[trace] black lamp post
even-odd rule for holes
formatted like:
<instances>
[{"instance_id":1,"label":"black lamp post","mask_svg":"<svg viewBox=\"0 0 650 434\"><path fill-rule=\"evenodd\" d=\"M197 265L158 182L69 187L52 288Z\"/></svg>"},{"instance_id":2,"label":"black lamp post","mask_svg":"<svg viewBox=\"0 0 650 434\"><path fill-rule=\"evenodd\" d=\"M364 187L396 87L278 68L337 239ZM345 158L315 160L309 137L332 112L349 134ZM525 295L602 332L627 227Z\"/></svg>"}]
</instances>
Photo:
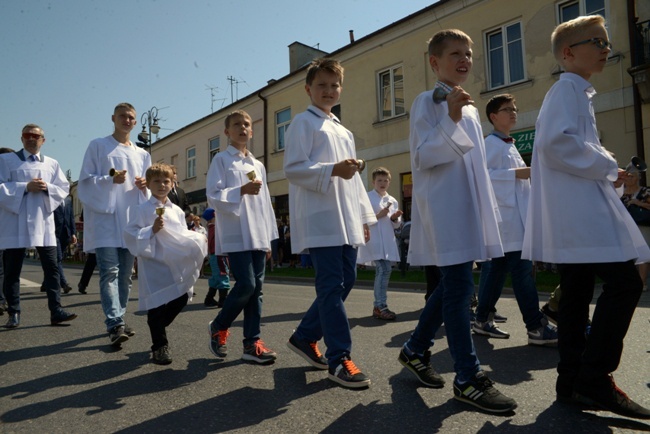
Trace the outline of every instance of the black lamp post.
<instances>
[{"instance_id":1,"label":"black lamp post","mask_svg":"<svg viewBox=\"0 0 650 434\"><path fill-rule=\"evenodd\" d=\"M158 109L154 106L148 111L142 114L141 121L142 127L142 131L138 135L138 139L137 146L147 149L151 152L151 148L153 140L152 134L158 134L160 130L160 126L158 124Z\"/></svg>"}]
</instances>

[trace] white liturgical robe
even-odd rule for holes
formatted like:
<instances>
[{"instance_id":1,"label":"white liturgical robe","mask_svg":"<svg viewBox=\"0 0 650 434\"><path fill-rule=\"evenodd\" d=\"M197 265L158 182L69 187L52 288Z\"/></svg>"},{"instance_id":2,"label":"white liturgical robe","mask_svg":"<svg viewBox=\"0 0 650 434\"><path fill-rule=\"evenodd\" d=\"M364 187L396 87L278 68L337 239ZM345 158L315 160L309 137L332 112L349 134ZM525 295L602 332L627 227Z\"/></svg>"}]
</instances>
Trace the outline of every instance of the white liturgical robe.
<instances>
[{"instance_id":1,"label":"white liturgical robe","mask_svg":"<svg viewBox=\"0 0 650 434\"><path fill-rule=\"evenodd\" d=\"M85 154L78 183L78 196L84 207L84 252L93 252L98 247L110 247L125 248L122 235L127 225L128 208L147 201L150 193L139 190L135 184L135 177L145 177L146 171L151 165L150 155L144 150L137 147L132 143L129 147L122 144L110 136L91 141ZM126 181L122 184L115 184L109 173L111 169L122 170L127 170Z\"/></svg>"},{"instance_id":2,"label":"white liturgical robe","mask_svg":"<svg viewBox=\"0 0 650 434\"><path fill-rule=\"evenodd\" d=\"M385 260L399 262L400 258L394 231L401 225L401 217L392 222L390 218L399 208L397 200L388 194L380 196L378 192L374 189L368 192L368 197L375 213L375 215L387 207L389 207L389 212L386 216L379 219L376 225L370 226L370 240L365 245L361 245L358 250L357 263L362 264L368 264L376 260Z\"/></svg>"},{"instance_id":3,"label":"white liturgical robe","mask_svg":"<svg viewBox=\"0 0 650 434\"><path fill-rule=\"evenodd\" d=\"M69 194L69 184L57 161L47 156L39 155L38 161L31 161L27 158L32 155L24 149L20 151L22 158L16 153L0 154L0 249L25 248L47 246L56 246L55 227L53 212L64 200ZM41 178L47 185L47 191L37 192L27 192L27 184L35 178Z\"/></svg>"},{"instance_id":4,"label":"white liturgical robe","mask_svg":"<svg viewBox=\"0 0 650 434\"><path fill-rule=\"evenodd\" d=\"M139 310L150 310L176 299L186 293L192 298L193 287L199 277L204 259L207 255L207 238L202 234L187 229L184 212L169 200L163 205L157 198L153 197L146 202L129 210L129 222L124 234L124 242L131 253L138 258L139 288ZM153 234L153 223L157 217L156 208L164 208L163 216L164 226L158 233Z\"/></svg>"},{"instance_id":5,"label":"white liturgical robe","mask_svg":"<svg viewBox=\"0 0 650 434\"><path fill-rule=\"evenodd\" d=\"M216 210L215 250L217 255L224 255L231 252L236 252L256 250L271 251L270 241L279 237L267 184L265 166L249 152L245 155L230 144L226 150L215 155L209 168L206 184L206 192L209 206ZM250 182L247 173L255 171L255 179L262 181L261 188L258 195L241 195L241 186Z\"/></svg>"},{"instance_id":6,"label":"white liturgical robe","mask_svg":"<svg viewBox=\"0 0 650 434\"><path fill-rule=\"evenodd\" d=\"M530 180L516 178L514 169L527 167L513 143L508 143L495 133L488 135L485 139L487 165L490 178L497 201L502 221L499 224L500 234L504 252L521 251L523 242L525 221L530 193Z\"/></svg>"},{"instance_id":7,"label":"white liturgical robe","mask_svg":"<svg viewBox=\"0 0 650 434\"><path fill-rule=\"evenodd\" d=\"M478 111L474 106L464 106L462 119L456 124L449 116L447 102L433 103L433 89L420 94L414 101L410 114L410 145L413 186L412 219L408 257L410 265L432 265L445 266L504 256L497 223L500 219L497 205L487 171L483 136Z\"/></svg>"},{"instance_id":8,"label":"white liturgical robe","mask_svg":"<svg viewBox=\"0 0 650 434\"><path fill-rule=\"evenodd\" d=\"M335 164L345 159L356 159L356 150L352 133L340 124L339 120L334 115L330 116L311 104L308 110L295 116L287 130L284 160L284 170L289 183L289 199L291 226L291 242L292 252L298 254L311 247L327 247L349 245L356 247L365 244L363 224L375 225L377 221L362 181L358 173L348 180L331 176Z\"/></svg>"},{"instance_id":9,"label":"white liturgical robe","mask_svg":"<svg viewBox=\"0 0 650 434\"><path fill-rule=\"evenodd\" d=\"M589 82L574 73L564 73L548 92L544 100L537 120L531 168L531 194L527 216L522 258L559 264L570 263L601 263L622 262L634 259L639 263L650 261L650 250L639 230L613 187L613 181L617 180L618 165L614 158L601 146L596 127L592 99L596 92Z\"/></svg>"}]
</instances>

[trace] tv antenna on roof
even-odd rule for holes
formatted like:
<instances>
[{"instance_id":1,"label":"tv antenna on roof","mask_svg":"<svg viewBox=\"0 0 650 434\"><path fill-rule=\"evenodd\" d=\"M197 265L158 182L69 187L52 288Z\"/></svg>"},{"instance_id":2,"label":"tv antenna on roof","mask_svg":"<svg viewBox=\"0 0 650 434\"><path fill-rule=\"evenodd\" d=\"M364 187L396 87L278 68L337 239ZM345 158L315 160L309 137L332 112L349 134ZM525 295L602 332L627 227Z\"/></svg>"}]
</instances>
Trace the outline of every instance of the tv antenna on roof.
<instances>
[{"instance_id":1,"label":"tv antenna on roof","mask_svg":"<svg viewBox=\"0 0 650 434\"><path fill-rule=\"evenodd\" d=\"M226 79L230 81L231 99L231 105L235 100L233 96L233 87L235 88L237 99L238 101L238 84L241 83L248 84L243 80L239 80L232 76L228 76Z\"/></svg>"},{"instance_id":2,"label":"tv antenna on roof","mask_svg":"<svg viewBox=\"0 0 650 434\"><path fill-rule=\"evenodd\" d=\"M218 98L220 99L215 98L216 95L220 88L215 86L210 86L206 84L206 90L209 90L211 93L211 113L214 113L214 102L217 101L225 101L226 98Z\"/></svg>"}]
</instances>

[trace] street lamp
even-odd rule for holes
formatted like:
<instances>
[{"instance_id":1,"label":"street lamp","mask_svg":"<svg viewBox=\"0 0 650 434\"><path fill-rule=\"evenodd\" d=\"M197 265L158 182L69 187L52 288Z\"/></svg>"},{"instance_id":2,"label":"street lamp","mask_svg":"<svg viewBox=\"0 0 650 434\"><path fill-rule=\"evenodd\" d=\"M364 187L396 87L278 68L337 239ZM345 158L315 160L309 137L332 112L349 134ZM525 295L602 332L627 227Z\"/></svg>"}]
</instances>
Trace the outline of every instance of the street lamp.
<instances>
[{"instance_id":1,"label":"street lamp","mask_svg":"<svg viewBox=\"0 0 650 434\"><path fill-rule=\"evenodd\" d=\"M154 106L148 111L142 114L141 121L142 127L142 131L138 135L138 140L137 145L142 148L149 149L149 153L152 145L153 139L152 133L156 135L160 132L160 127L158 124L158 109Z\"/></svg>"}]
</instances>

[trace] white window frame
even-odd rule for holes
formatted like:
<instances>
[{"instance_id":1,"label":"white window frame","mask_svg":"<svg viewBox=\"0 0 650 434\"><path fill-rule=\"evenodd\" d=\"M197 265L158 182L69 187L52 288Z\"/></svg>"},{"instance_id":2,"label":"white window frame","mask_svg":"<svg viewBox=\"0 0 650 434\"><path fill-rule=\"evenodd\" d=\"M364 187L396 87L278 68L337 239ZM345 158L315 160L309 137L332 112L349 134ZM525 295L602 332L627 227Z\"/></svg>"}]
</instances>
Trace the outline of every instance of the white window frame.
<instances>
[{"instance_id":1,"label":"white window frame","mask_svg":"<svg viewBox=\"0 0 650 434\"><path fill-rule=\"evenodd\" d=\"M386 120L406 114L406 110L404 98L404 68L403 64L398 64L382 70L377 73L378 116L380 121ZM401 79L397 82L395 77L400 77L395 74L397 69L401 69ZM387 87L383 85L383 77L388 76L389 86ZM401 85L401 106L399 100L396 96L396 90L400 90ZM390 106L390 113L384 110Z\"/></svg>"},{"instance_id":2,"label":"white window frame","mask_svg":"<svg viewBox=\"0 0 650 434\"><path fill-rule=\"evenodd\" d=\"M559 24L568 20L563 20L562 13L563 9L574 4L578 4L579 9L578 16L591 15L600 11L587 10L587 3L591 0L567 0L569 1L560 2L556 5L557 23ZM609 15L609 0L603 0L603 5L602 12L603 17L607 20Z\"/></svg>"},{"instance_id":3,"label":"white window frame","mask_svg":"<svg viewBox=\"0 0 650 434\"><path fill-rule=\"evenodd\" d=\"M484 39L485 43L486 63L486 69L488 77L488 89L494 89L507 86L526 81L527 74L525 56L525 46L523 28L521 21L513 21L485 32ZM494 65L492 65L491 55L493 50L490 44L490 36L501 33L502 37L502 45L500 49L503 53L503 63L500 68L503 68L504 82L499 84L494 84L492 78ZM521 51L521 58L522 78L511 79L511 64L509 50L509 45L517 42L520 41ZM519 25L520 39L510 40L507 39L507 29L515 25Z\"/></svg>"},{"instance_id":4,"label":"white window frame","mask_svg":"<svg viewBox=\"0 0 650 434\"><path fill-rule=\"evenodd\" d=\"M286 108L282 109L275 112L274 119L276 126L275 130L276 132L276 151L280 151L284 150L286 143L285 144L286 136L286 132L291 122L291 107ZM289 119L285 121L278 122L278 115L286 113L287 111L289 115Z\"/></svg>"},{"instance_id":5,"label":"white window frame","mask_svg":"<svg viewBox=\"0 0 650 434\"><path fill-rule=\"evenodd\" d=\"M208 147L209 153L209 163L211 163L214 157L220 150L220 136L217 136L209 140L209 143ZM215 144L216 142L216 146L214 146Z\"/></svg>"},{"instance_id":6,"label":"white window frame","mask_svg":"<svg viewBox=\"0 0 650 434\"><path fill-rule=\"evenodd\" d=\"M194 178L196 177L196 147L192 146L186 150L186 160L187 158L186 171L187 179Z\"/></svg>"}]
</instances>

